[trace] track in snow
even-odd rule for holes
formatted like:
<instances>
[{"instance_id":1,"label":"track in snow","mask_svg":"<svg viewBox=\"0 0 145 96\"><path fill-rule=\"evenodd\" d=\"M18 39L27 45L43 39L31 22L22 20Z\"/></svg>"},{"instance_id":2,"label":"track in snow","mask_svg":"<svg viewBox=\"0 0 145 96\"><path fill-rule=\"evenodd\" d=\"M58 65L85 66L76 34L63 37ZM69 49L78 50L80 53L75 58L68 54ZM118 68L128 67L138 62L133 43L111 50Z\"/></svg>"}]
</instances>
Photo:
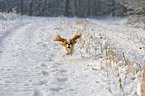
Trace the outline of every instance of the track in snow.
<instances>
[{"instance_id":1,"label":"track in snow","mask_svg":"<svg viewBox=\"0 0 145 96\"><path fill-rule=\"evenodd\" d=\"M54 43L53 40L57 34L59 34L67 37L72 35L72 30L75 31L73 26L68 26L71 28L65 28L66 26L56 24L60 22L58 18L39 18L39 20L35 20L28 23L23 24L17 27L13 30L9 30L8 34L2 38L0 58L0 95L3 96L75 96L73 95L80 96L96 96L97 94L100 96L111 96L111 93L108 91L111 81L108 81L101 71L100 67L100 63L90 58L82 58L77 53L71 57L62 58L59 47L60 47L58 43ZM110 26L105 26L100 23L92 29L99 31L103 33L105 31L103 27L109 30ZM97 66L95 71L92 71L88 65ZM118 85L114 85L114 89L119 87ZM70 19L71 22L75 19ZM102 28L99 26L103 26ZM108 36L110 36L108 32Z\"/></svg>"}]
</instances>

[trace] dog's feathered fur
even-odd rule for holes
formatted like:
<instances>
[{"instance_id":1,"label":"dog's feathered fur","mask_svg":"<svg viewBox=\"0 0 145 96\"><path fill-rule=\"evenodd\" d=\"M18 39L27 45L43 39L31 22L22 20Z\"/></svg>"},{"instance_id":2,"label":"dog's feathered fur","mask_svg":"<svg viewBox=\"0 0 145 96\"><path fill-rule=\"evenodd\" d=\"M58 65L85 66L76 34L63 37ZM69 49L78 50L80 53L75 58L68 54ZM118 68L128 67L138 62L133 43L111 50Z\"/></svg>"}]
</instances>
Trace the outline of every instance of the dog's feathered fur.
<instances>
[{"instance_id":1,"label":"dog's feathered fur","mask_svg":"<svg viewBox=\"0 0 145 96\"><path fill-rule=\"evenodd\" d=\"M59 44L62 45L62 54L63 56L68 55L72 55L74 52L74 46L76 43L78 38L79 40L81 37L81 35L76 35L71 39L68 40L60 37L58 34L57 36L54 40L54 41L58 41L62 43Z\"/></svg>"}]
</instances>

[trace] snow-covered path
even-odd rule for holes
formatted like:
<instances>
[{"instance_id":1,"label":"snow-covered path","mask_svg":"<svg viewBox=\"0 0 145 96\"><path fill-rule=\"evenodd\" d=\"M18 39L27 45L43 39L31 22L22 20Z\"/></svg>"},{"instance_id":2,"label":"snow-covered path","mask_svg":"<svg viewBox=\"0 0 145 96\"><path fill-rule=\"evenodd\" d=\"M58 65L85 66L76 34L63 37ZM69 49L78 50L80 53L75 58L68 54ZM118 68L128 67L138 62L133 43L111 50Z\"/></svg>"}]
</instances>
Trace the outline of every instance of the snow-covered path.
<instances>
[{"instance_id":1,"label":"snow-covered path","mask_svg":"<svg viewBox=\"0 0 145 96\"><path fill-rule=\"evenodd\" d=\"M119 86L116 82L111 79L108 79L105 74L101 69L101 64L98 58L96 61L95 59L87 56L83 58L80 55L77 51L73 56L67 57L61 57L61 51L59 43L53 41L56 35L60 35L65 37L72 36L76 33L78 25L74 26L77 20L76 18L71 19L67 18L65 22L59 18L32 18L31 16L32 21L26 22L17 27L10 30L9 34L2 38L1 43L0 52L1 50L0 57L0 96L112 96L113 93L116 96L122 96L122 92L118 90ZM118 34L122 29L121 28L117 29L117 25L110 25L101 21L96 22L92 20L92 24L91 31L92 34L102 34L100 35L106 34L109 41L111 41L110 44L116 44L116 47L120 48L120 50L126 46L125 52L136 51L137 56L140 56L142 60L144 55L143 48L139 51L138 47L144 47L144 45L139 43L140 42L131 41L135 36L131 35L129 40L132 45L137 45L134 47L132 49L126 40L128 37L120 38L120 35L127 36L122 33ZM129 91L132 90L133 95L131 95L127 91L128 96L133 96L135 91L136 91L136 87L132 89L128 89ZM144 37L145 34L141 30L140 38ZM121 38L124 45L120 47L119 45L120 41ZM135 81L135 85L140 81ZM114 93L110 92L110 87ZM119 30L119 32L115 33L116 30ZM126 56L130 57L131 53ZM71 22L73 22L71 26ZM115 37L111 35L115 35ZM133 56L130 58L134 58ZM112 27L112 29L109 28Z\"/></svg>"}]
</instances>

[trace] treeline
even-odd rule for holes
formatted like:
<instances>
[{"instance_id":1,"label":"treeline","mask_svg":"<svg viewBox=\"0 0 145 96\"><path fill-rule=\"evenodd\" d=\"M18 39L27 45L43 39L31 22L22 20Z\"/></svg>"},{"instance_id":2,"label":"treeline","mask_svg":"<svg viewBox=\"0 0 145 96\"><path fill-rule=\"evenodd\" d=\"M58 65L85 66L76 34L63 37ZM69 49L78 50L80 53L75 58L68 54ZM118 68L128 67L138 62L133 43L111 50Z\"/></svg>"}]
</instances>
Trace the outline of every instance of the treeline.
<instances>
[{"instance_id":1,"label":"treeline","mask_svg":"<svg viewBox=\"0 0 145 96\"><path fill-rule=\"evenodd\" d=\"M128 20L129 18L128 23L130 23L137 27L141 27L145 29L145 0L122 0L122 2L120 4L124 6L126 9L127 10L125 14L128 18Z\"/></svg>"},{"instance_id":2,"label":"treeline","mask_svg":"<svg viewBox=\"0 0 145 96\"><path fill-rule=\"evenodd\" d=\"M87 17L105 16L110 16L108 15L115 16L124 16L125 11L126 13L126 8L120 5L120 1L122 0L0 0L0 11L11 11L14 7L18 14L19 13L27 15L44 16L62 16L60 15L69 16Z\"/></svg>"}]
</instances>

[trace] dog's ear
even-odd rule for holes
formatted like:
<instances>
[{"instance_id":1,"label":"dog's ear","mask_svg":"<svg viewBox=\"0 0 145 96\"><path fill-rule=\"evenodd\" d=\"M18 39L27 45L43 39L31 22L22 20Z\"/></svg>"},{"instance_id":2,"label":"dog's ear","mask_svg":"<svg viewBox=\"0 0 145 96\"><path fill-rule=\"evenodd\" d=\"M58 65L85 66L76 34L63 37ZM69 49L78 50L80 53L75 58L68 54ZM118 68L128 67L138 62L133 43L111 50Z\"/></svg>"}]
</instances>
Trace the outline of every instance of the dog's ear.
<instances>
[{"instance_id":1,"label":"dog's ear","mask_svg":"<svg viewBox=\"0 0 145 96\"><path fill-rule=\"evenodd\" d=\"M58 41L63 42L67 40L63 38L62 38L58 35L57 36L54 40L54 41Z\"/></svg>"},{"instance_id":2,"label":"dog's ear","mask_svg":"<svg viewBox=\"0 0 145 96\"><path fill-rule=\"evenodd\" d=\"M79 35L75 35L72 40L74 43L74 45L77 41L76 40L81 38L81 34Z\"/></svg>"}]
</instances>

